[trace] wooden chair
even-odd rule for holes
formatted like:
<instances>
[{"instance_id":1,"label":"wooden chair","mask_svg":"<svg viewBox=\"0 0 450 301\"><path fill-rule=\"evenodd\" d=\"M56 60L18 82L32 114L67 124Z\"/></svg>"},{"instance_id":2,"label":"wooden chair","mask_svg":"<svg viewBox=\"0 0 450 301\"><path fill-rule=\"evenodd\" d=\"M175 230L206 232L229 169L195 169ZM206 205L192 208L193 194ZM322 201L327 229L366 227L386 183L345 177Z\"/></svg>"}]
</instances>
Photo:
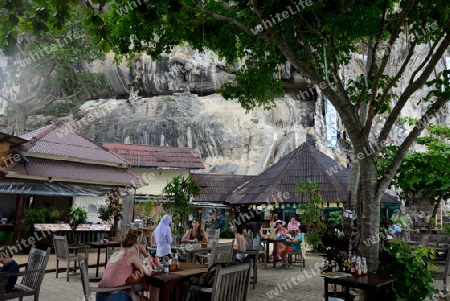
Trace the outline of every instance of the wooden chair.
<instances>
[{"instance_id":1,"label":"wooden chair","mask_svg":"<svg viewBox=\"0 0 450 301\"><path fill-rule=\"evenodd\" d=\"M85 256L70 254L68 242L66 236L62 236L54 235L53 238L56 257L56 278L58 278L59 261L63 261L67 262L66 278L67 282L69 279L70 262L74 262L74 266L75 272L76 274L76 263L81 259L83 259L88 260Z\"/></svg>"},{"instance_id":2,"label":"wooden chair","mask_svg":"<svg viewBox=\"0 0 450 301\"><path fill-rule=\"evenodd\" d=\"M0 285L0 300L9 300L18 298L22 301L24 296L34 296L34 300L38 301L39 299L40 288L45 274L45 270L49 259L51 248L49 248L45 251L32 247L29 254L27 263L19 265L19 267L25 267L24 272L8 273L0 273L0 283L6 283L8 278L12 276L22 276L22 279L20 283L15 285L13 291L5 294L3 285Z\"/></svg>"},{"instance_id":3,"label":"wooden chair","mask_svg":"<svg viewBox=\"0 0 450 301\"><path fill-rule=\"evenodd\" d=\"M233 300L234 301L243 301L247 300L251 265L253 265L249 262L227 267L223 267L219 265L217 267L216 273L212 289L212 296L211 301Z\"/></svg>"},{"instance_id":4,"label":"wooden chair","mask_svg":"<svg viewBox=\"0 0 450 301\"><path fill-rule=\"evenodd\" d=\"M84 298L83 300L92 300L91 294L99 292L100 293L111 293L123 291L125 292L129 290L129 297L123 301L136 301L134 285L125 285L117 287L103 288L99 288L91 285L90 280L89 282L88 272L86 264L84 260L80 259L78 262L80 266L82 286L83 286Z\"/></svg>"},{"instance_id":5,"label":"wooden chair","mask_svg":"<svg viewBox=\"0 0 450 301\"><path fill-rule=\"evenodd\" d=\"M215 265L219 263L228 263L232 262L233 254L233 248L234 240L230 241L232 242L226 243L213 243L212 250L210 255L208 259L208 268L210 268Z\"/></svg>"},{"instance_id":6,"label":"wooden chair","mask_svg":"<svg viewBox=\"0 0 450 301\"><path fill-rule=\"evenodd\" d=\"M253 268L252 281L253 289L255 289L255 285L257 284L257 262L258 256L261 252L265 255L265 251L262 251L256 249L253 245L253 235L250 233L245 233L247 234L243 234L246 241L247 246L246 251L239 251L235 253L238 254L243 254L249 256L253 262Z\"/></svg>"},{"instance_id":7,"label":"wooden chair","mask_svg":"<svg viewBox=\"0 0 450 301\"><path fill-rule=\"evenodd\" d=\"M217 243L219 239L220 235L220 229L216 229L218 230L207 230L206 233L208 237L208 241L211 242L215 242Z\"/></svg>"}]
</instances>

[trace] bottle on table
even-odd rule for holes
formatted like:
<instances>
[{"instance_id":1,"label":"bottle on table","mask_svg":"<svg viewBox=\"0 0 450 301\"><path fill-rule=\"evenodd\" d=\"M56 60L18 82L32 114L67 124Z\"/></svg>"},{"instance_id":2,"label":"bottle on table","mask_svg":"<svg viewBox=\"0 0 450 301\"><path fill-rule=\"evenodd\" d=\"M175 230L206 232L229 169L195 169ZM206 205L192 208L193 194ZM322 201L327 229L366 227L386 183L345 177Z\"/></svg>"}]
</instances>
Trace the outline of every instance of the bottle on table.
<instances>
[{"instance_id":1,"label":"bottle on table","mask_svg":"<svg viewBox=\"0 0 450 301\"><path fill-rule=\"evenodd\" d=\"M354 254L351 259L351 273L354 274L355 274L356 257Z\"/></svg>"},{"instance_id":2,"label":"bottle on table","mask_svg":"<svg viewBox=\"0 0 450 301\"><path fill-rule=\"evenodd\" d=\"M174 260L175 264L176 262L177 269L178 269L180 265L179 262L178 253L175 253Z\"/></svg>"},{"instance_id":3,"label":"bottle on table","mask_svg":"<svg viewBox=\"0 0 450 301\"><path fill-rule=\"evenodd\" d=\"M362 275L361 274L361 259L359 256L357 257L356 258L355 271L355 275L358 276Z\"/></svg>"},{"instance_id":4,"label":"bottle on table","mask_svg":"<svg viewBox=\"0 0 450 301\"><path fill-rule=\"evenodd\" d=\"M365 257L362 257L361 270L361 275L365 276L368 275L368 269L367 262Z\"/></svg>"}]
</instances>

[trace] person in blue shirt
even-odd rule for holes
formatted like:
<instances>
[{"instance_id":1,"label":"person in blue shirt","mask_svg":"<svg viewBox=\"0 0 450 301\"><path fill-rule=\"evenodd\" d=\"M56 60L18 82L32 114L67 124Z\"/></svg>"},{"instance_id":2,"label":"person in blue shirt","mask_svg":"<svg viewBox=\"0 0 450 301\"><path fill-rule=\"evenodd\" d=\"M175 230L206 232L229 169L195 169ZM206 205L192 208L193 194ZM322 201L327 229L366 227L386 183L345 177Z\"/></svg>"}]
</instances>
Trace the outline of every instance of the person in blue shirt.
<instances>
[{"instance_id":1,"label":"person in blue shirt","mask_svg":"<svg viewBox=\"0 0 450 301\"><path fill-rule=\"evenodd\" d=\"M388 230L391 235L395 238L399 236L399 235L402 231L400 227L392 221L390 221Z\"/></svg>"},{"instance_id":2,"label":"person in blue shirt","mask_svg":"<svg viewBox=\"0 0 450 301\"><path fill-rule=\"evenodd\" d=\"M299 230L297 234L297 231L293 231L294 233L292 234L295 234L290 236L293 238L288 238L286 239L286 243L287 245L282 248L281 247L280 253L282 260L282 266L279 268L286 269L287 265L287 260L286 256L288 251L291 252L299 252L301 249L301 243L303 239L303 236L300 229Z\"/></svg>"},{"instance_id":3,"label":"person in blue shirt","mask_svg":"<svg viewBox=\"0 0 450 301\"><path fill-rule=\"evenodd\" d=\"M3 248L0 252L0 261L3 265L0 269L0 273L6 273L19 272L19 267L16 261L12 259L12 255L7 248ZM11 292L14 288L16 284L18 277L19 276L11 276L10 278L9 276L5 287L4 290L6 293Z\"/></svg>"}]
</instances>

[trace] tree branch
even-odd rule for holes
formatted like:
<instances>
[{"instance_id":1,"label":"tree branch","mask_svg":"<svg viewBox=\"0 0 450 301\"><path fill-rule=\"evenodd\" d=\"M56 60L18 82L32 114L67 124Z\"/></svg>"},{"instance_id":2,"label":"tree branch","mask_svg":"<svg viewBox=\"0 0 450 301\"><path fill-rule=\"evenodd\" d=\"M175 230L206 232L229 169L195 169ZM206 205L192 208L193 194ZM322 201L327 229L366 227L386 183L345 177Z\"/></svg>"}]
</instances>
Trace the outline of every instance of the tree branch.
<instances>
[{"instance_id":1,"label":"tree branch","mask_svg":"<svg viewBox=\"0 0 450 301\"><path fill-rule=\"evenodd\" d=\"M386 190L391 181L393 177L396 173L404 157L413 143L414 143L421 133L423 129L427 126L430 120L449 100L442 98L438 98L435 103L431 104L424 115L422 116L420 120L406 138L403 142L398 149L396 154L391 164L387 167L386 172L381 179L379 179L377 186L377 193L381 194Z\"/></svg>"},{"instance_id":2,"label":"tree branch","mask_svg":"<svg viewBox=\"0 0 450 301\"><path fill-rule=\"evenodd\" d=\"M393 125L397 119L402 109L408 100L411 95L424 85L429 77L435 66L441 58L450 44L450 33L447 33L436 51L431 57L426 67L418 79L407 87L398 100L382 129L379 136L378 140L378 144L382 143L382 141L386 140Z\"/></svg>"}]
</instances>

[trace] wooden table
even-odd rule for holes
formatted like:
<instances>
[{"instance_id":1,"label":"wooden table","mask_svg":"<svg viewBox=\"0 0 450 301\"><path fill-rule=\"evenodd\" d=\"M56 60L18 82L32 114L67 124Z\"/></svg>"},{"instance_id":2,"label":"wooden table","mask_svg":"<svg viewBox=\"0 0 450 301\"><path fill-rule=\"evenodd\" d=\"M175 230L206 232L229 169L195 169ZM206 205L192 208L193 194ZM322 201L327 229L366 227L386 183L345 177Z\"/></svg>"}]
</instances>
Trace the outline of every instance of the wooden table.
<instances>
[{"instance_id":1,"label":"wooden table","mask_svg":"<svg viewBox=\"0 0 450 301\"><path fill-rule=\"evenodd\" d=\"M160 288L160 301L170 301L170 291L175 288L175 300L180 300L179 288L182 281L192 276L200 275L207 272L207 267L196 263L186 263L180 262L180 269L176 271L167 273L163 272L161 273L153 274L150 276L145 276L147 283L152 286Z\"/></svg>"},{"instance_id":2,"label":"wooden table","mask_svg":"<svg viewBox=\"0 0 450 301\"><path fill-rule=\"evenodd\" d=\"M325 301L328 301L328 284L335 284L340 285L345 287L346 295L346 300L350 300L350 295L349 288L356 288L364 290L369 292L368 296L368 300L379 300L376 297L377 293L382 289L389 287L393 287L394 283L394 279L390 277L373 274L370 274L366 276L355 276L355 275L343 277L335 278L328 277L324 277L324 289L325 293L324 295Z\"/></svg>"},{"instance_id":3,"label":"wooden table","mask_svg":"<svg viewBox=\"0 0 450 301\"><path fill-rule=\"evenodd\" d=\"M111 241L107 243L97 242L91 242L89 243L90 247L99 249L98 250L97 258L96 273L96 277L98 277L99 264L100 256L100 250L103 248L112 247L112 248L116 247L120 247L120 242L112 241ZM106 251L105 260L105 268L108 260L108 258L107 253Z\"/></svg>"},{"instance_id":4,"label":"wooden table","mask_svg":"<svg viewBox=\"0 0 450 301\"><path fill-rule=\"evenodd\" d=\"M269 261L269 247L271 243L274 245L273 253L274 255L273 264L273 268L276 268L276 264L277 260L276 256L278 247L278 243L285 243L286 241L286 239L285 238L281 239L275 239L268 238L264 239L261 239L261 241L266 242L265 247L266 254L265 259L267 264Z\"/></svg>"}]
</instances>

